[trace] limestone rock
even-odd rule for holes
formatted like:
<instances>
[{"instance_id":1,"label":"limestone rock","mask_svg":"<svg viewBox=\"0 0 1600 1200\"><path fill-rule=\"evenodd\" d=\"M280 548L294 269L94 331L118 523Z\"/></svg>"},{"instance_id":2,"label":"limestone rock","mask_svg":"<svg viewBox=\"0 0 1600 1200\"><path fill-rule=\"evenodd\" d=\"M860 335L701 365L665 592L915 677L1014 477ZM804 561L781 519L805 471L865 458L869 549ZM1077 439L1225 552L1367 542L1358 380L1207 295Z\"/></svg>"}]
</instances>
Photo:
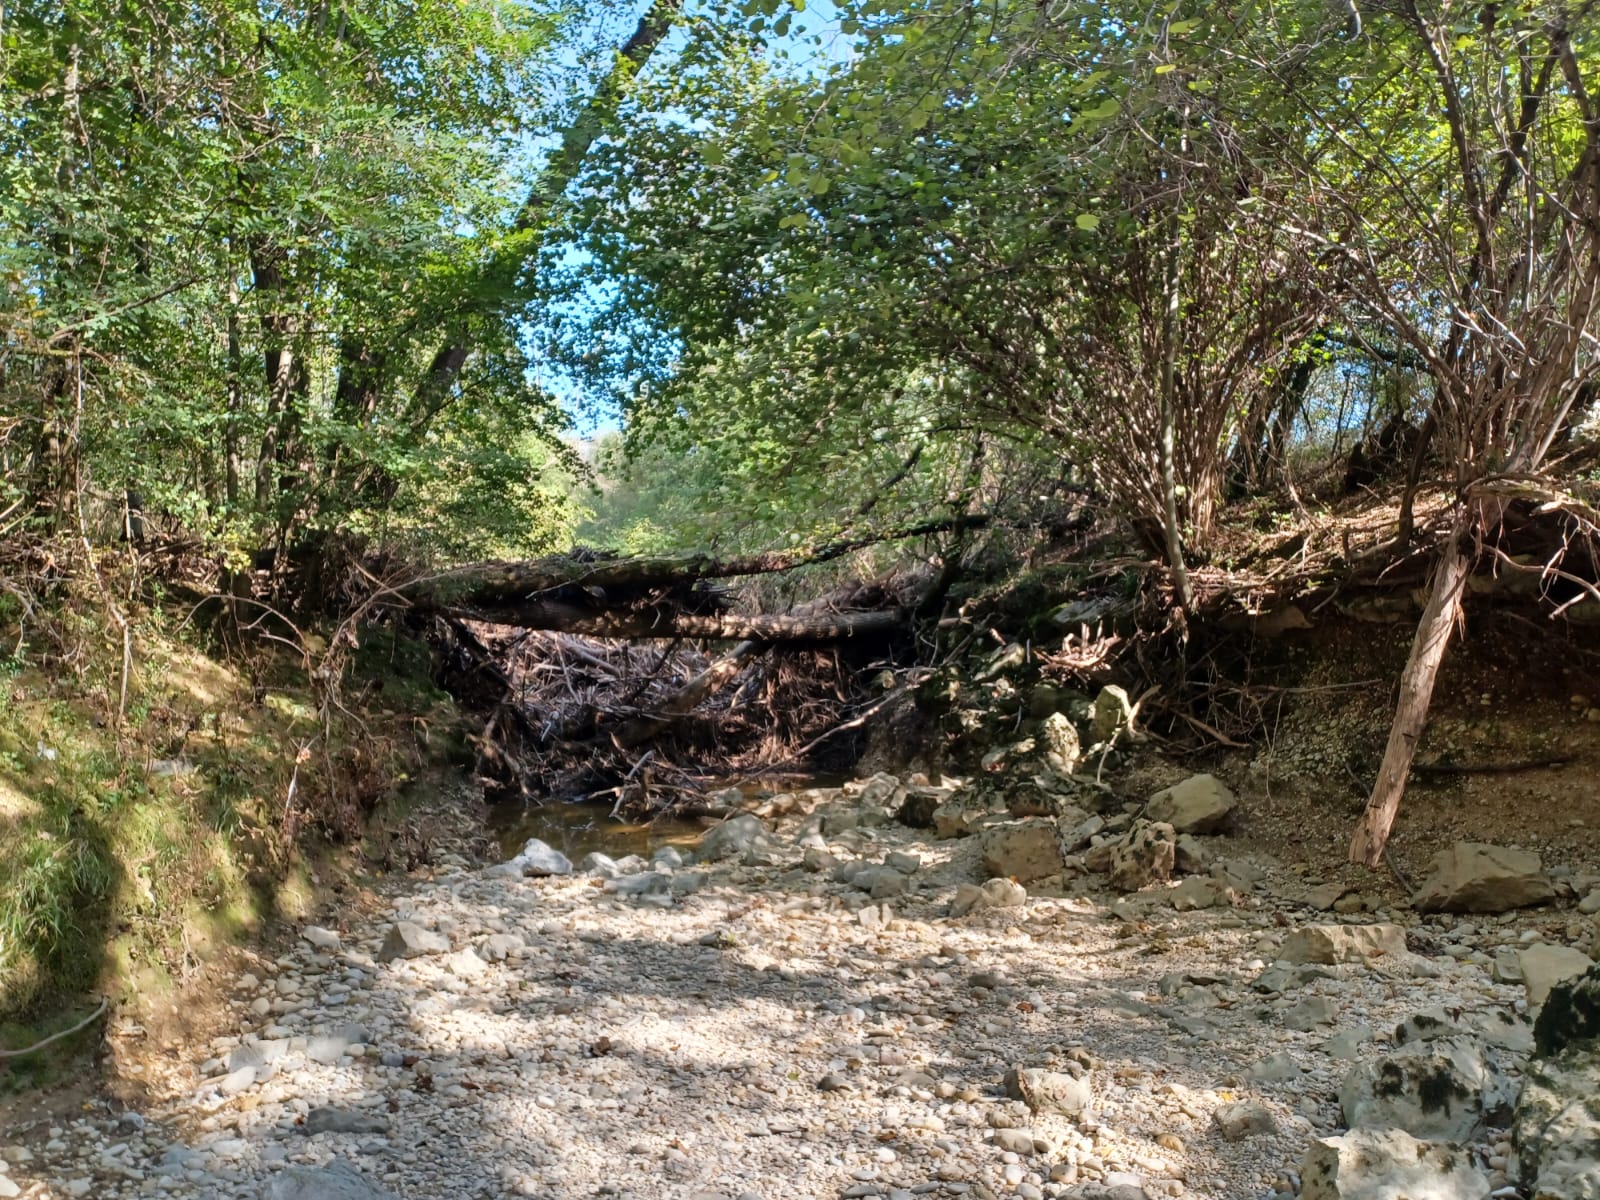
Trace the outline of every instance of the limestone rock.
<instances>
[{"instance_id":1,"label":"limestone rock","mask_svg":"<svg viewBox=\"0 0 1600 1200\"><path fill-rule=\"evenodd\" d=\"M867 892L874 899L885 899L902 895L907 889L908 877L888 865L869 865L854 871L849 880L852 886Z\"/></svg>"},{"instance_id":2,"label":"limestone rock","mask_svg":"<svg viewBox=\"0 0 1600 1200\"><path fill-rule=\"evenodd\" d=\"M1018 906L1026 902L1027 894L1022 885L1006 878L989 879L982 887L966 883L959 886L951 905L950 916L956 918L990 908Z\"/></svg>"},{"instance_id":3,"label":"limestone rock","mask_svg":"<svg viewBox=\"0 0 1600 1200\"><path fill-rule=\"evenodd\" d=\"M1132 712L1131 702L1125 690L1118 685L1110 685L1101 689L1094 702L1091 735L1092 744L1102 744L1109 741L1131 722Z\"/></svg>"},{"instance_id":4,"label":"limestone rock","mask_svg":"<svg viewBox=\"0 0 1600 1200\"><path fill-rule=\"evenodd\" d=\"M898 808L902 798L901 783L898 778L890 774L880 772L870 777L861 787L856 799L863 808L890 807Z\"/></svg>"},{"instance_id":5,"label":"limestone rock","mask_svg":"<svg viewBox=\"0 0 1600 1200\"><path fill-rule=\"evenodd\" d=\"M1305 1152L1301 1166L1302 1190L1300 1200L1487 1200L1491 1192L1490 1182L1473 1166L1469 1154L1450 1144L1422 1141L1399 1129L1354 1129L1341 1136L1314 1139Z\"/></svg>"},{"instance_id":6,"label":"limestone rock","mask_svg":"<svg viewBox=\"0 0 1600 1200\"><path fill-rule=\"evenodd\" d=\"M307 925L301 929L301 937L317 949L328 953L337 952L341 947L341 938L337 932L315 925Z\"/></svg>"},{"instance_id":7,"label":"limestone rock","mask_svg":"<svg viewBox=\"0 0 1600 1200\"><path fill-rule=\"evenodd\" d=\"M1338 1018L1338 1005L1331 999L1324 996L1311 996L1301 1001L1283 1014L1283 1023L1286 1028L1302 1032L1309 1032L1323 1026L1330 1026L1336 1023Z\"/></svg>"},{"instance_id":8,"label":"limestone rock","mask_svg":"<svg viewBox=\"0 0 1600 1200\"><path fill-rule=\"evenodd\" d=\"M1183 880L1167 893L1167 898L1175 910L1182 912L1233 904L1238 898L1236 893L1220 881L1208 877L1192 876Z\"/></svg>"},{"instance_id":9,"label":"limestone rock","mask_svg":"<svg viewBox=\"0 0 1600 1200\"><path fill-rule=\"evenodd\" d=\"M1321 924L1305 926L1295 930L1286 938L1277 956L1279 961L1294 964L1323 964L1362 963L1370 965L1381 961L1397 965L1410 959L1403 927L1391 924L1351 925Z\"/></svg>"},{"instance_id":10,"label":"limestone rock","mask_svg":"<svg viewBox=\"0 0 1600 1200\"><path fill-rule=\"evenodd\" d=\"M1488 1110L1492 1112L1508 1102L1507 1083L1487 1061L1481 1045L1473 1039L1455 1037L1408 1044L1376 1060L1358 1064L1346 1074L1338 1094L1346 1123L1352 1128L1399 1128L1415 1136L1433 1140L1466 1141L1480 1125Z\"/></svg>"},{"instance_id":11,"label":"limestone rock","mask_svg":"<svg viewBox=\"0 0 1600 1200\"><path fill-rule=\"evenodd\" d=\"M1512 1132L1521 1167L1523 1183L1535 1200L1595 1200L1600 1197L1600 1044L1591 1041L1572 1046L1554 1057L1534 1059L1526 1068L1524 1086L1515 1110Z\"/></svg>"},{"instance_id":12,"label":"limestone rock","mask_svg":"<svg viewBox=\"0 0 1600 1200\"><path fill-rule=\"evenodd\" d=\"M1113 887L1123 891L1136 891L1151 884L1170 880L1175 863L1176 847L1174 830L1167 824L1140 820L1123 837L1111 843L1108 864L1109 881Z\"/></svg>"},{"instance_id":13,"label":"limestone rock","mask_svg":"<svg viewBox=\"0 0 1600 1200\"><path fill-rule=\"evenodd\" d=\"M1176 839L1175 868L1179 873L1197 875L1206 872L1211 864L1211 857L1206 845L1193 835L1183 834Z\"/></svg>"},{"instance_id":14,"label":"limestone rock","mask_svg":"<svg viewBox=\"0 0 1600 1200\"><path fill-rule=\"evenodd\" d=\"M1034 1068L1013 1067L1005 1076L1004 1084L1008 1095L1023 1102L1034 1112L1076 1117L1087 1114L1093 1107L1093 1092L1090 1072L1084 1071L1081 1075Z\"/></svg>"},{"instance_id":15,"label":"limestone rock","mask_svg":"<svg viewBox=\"0 0 1600 1200\"><path fill-rule=\"evenodd\" d=\"M1498 913L1545 903L1555 897L1554 883L1543 873L1540 857L1532 852L1482 843L1458 842L1434 857L1428 874L1413 902L1419 911Z\"/></svg>"},{"instance_id":16,"label":"limestone rock","mask_svg":"<svg viewBox=\"0 0 1600 1200\"><path fill-rule=\"evenodd\" d=\"M302 1128L309 1137L324 1133L383 1134L388 1132L388 1122L379 1116L348 1109L326 1106L313 1109L306 1114Z\"/></svg>"},{"instance_id":17,"label":"limestone rock","mask_svg":"<svg viewBox=\"0 0 1600 1200\"><path fill-rule=\"evenodd\" d=\"M983 868L993 877L1014 879L1024 883L1062 873L1065 863L1055 823L1045 819L1030 819L989 828L981 835L980 845Z\"/></svg>"},{"instance_id":18,"label":"limestone rock","mask_svg":"<svg viewBox=\"0 0 1600 1200\"><path fill-rule=\"evenodd\" d=\"M906 790L905 795L895 815L897 821L913 828L930 829L934 827L934 813L940 806L948 801L951 794L949 789L932 787L911 787Z\"/></svg>"},{"instance_id":19,"label":"limestone rock","mask_svg":"<svg viewBox=\"0 0 1600 1200\"><path fill-rule=\"evenodd\" d=\"M1067 716L1058 712L1052 712L1041 722L1039 738L1046 766L1059 776L1070 776L1076 768L1081 756L1081 745L1077 728Z\"/></svg>"},{"instance_id":20,"label":"limestone rock","mask_svg":"<svg viewBox=\"0 0 1600 1200\"><path fill-rule=\"evenodd\" d=\"M272 1176L261 1194L263 1200L393 1200L392 1194L376 1184L345 1163L337 1161L325 1167L289 1167Z\"/></svg>"},{"instance_id":21,"label":"limestone rock","mask_svg":"<svg viewBox=\"0 0 1600 1200\"><path fill-rule=\"evenodd\" d=\"M1596 966L1580 977L1568 980L1555 986L1551 991L1537 1018L1534 1029L1534 1040L1539 1054L1549 1056L1576 1044L1593 1041L1600 1045L1600 966Z\"/></svg>"},{"instance_id":22,"label":"limestone rock","mask_svg":"<svg viewBox=\"0 0 1600 1200\"><path fill-rule=\"evenodd\" d=\"M1527 1017L1498 1007L1485 1012L1473 1012L1457 1008L1434 1007L1414 1013L1398 1024L1392 1035L1395 1044L1400 1045L1449 1037L1478 1037L1489 1045L1523 1056L1531 1053L1534 1047L1531 1025Z\"/></svg>"},{"instance_id":23,"label":"limestone rock","mask_svg":"<svg viewBox=\"0 0 1600 1200\"><path fill-rule=\"evenodd\" d=\"M1565 946L1536 943L1520 950L1517 957L1530 1007L1536 1009L1544 1005L1553 988L1558 984L1583 976L1595 966L1594 962L1581 951Z\"/></svg>"},{"instance_id":24,"label":"limestone rock","mask_svg":"<svg viewBox=\"0 0 1600 1200\"><path fill-rule=\"evenodd\" d=\"M400 958L412 958L448 952L451 948L448 937L408 921L400 921L391 926L384 938L378 956L379 962L390 962Z\"/></svg>"},{"instance_id":25,"label":"limestone rock","mask_svg":"<svg viewBox=\"0 0 1600 1200\"><path fill-rule=\"evenodd\" d=\"M996 810L989 805L985 797L968 789L963 789L933 811L931 815L932 826L936 837L940 839L949 839L967 836L994 815Z\"/></svg>"},{"instance_id":26,"label":"limestone rock","mask_svg":"<svg viewBox=\"0 0 1600 1200\"><path fill-rule=\"evenodd\" d=\"M1089 819L1089 813L1077 804L1070 795L1063 795L1053 789L1037 786L1012 789L1007 799L1007 813L1014 817L1044 817L1052 819L1062 828L1072 828Z\"/></svg>"},{"instance_id":27,"label":"limestone rock","mask_svg":"<svg viewBox=\"0 0 1600 1200\"><path fill-rule=\"evenodd\" d=\"M445 969L457 977L468 978L481 974L488 969L485 959L473 950L465 948L446 956L444 960Z\"/></svg>"},{"instance_id":28,"label":"limestone rock","mask_svg":"<svg viewBox=\"0 0 1600 1200\"><path fill-rule=\"evenodd\" d=\"M572 874L573 867L566 855L556 850L540 839L535 838L529 840L512 862L520 866L522 873L527 876L537 877L564 876Z\"/></svg>"},{"instance_id":29,"label":"limestone rock","mask_svg":"<svg viewBox=\"0 0 1600 1200\"><path fill-rule=\"evenodd\" d=\"M1240 1101L1220 1107L1213 1114L1213 1120L1222 1136L1229 1141L1239 1141L1248 1137L1276 1133L1279 1127L1271 1111L1259 1102L1251 1101Z\"/></svg>"},{"instance_id":30,"label":"limestone rock","mask_svg":"<svg viewBox=\"0 0 1600 1200\"><path fill-rule=\"evenodd\" d=\"M766 827L757 816L746 814L725 820L710 830L701 841L700 858L708 862L744 855L767 837Z\"/></svg>"},{"instance_id":31,"label":"limestone rock","mask_svg":"<svg viewBox=\"0 0 1600 1200\"><path fill-rule=\"evenodd\" d=\"M803 851L802 860L802 865L805 870L816 873L831 872L839 866L838 860L827 850L816 846L810 846Z\"/></svg>"},{"instance_id":32,"label":"limestone rock","mask_svg":"<svg viewBox=\"0 0 1600 1200\"><path fill-rule=\"evenodd\" d=\"M1197 774L1172 787L1160 791L1149 797L1145 815L1150 820L1170 824L1179 834L1205 834L1217 832L1226 823L1236 804L1234 793L1212 774Z\"/></svg>"}]
</instances>

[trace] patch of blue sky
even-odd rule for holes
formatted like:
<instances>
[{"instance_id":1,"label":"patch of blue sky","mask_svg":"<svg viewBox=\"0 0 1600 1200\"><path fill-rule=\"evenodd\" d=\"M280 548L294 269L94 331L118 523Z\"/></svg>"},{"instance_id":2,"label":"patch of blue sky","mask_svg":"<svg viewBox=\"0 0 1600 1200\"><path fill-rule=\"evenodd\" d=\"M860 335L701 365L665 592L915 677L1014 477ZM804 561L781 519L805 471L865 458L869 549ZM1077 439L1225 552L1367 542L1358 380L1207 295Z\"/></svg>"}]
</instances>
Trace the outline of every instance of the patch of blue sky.
<instances>
[{"instance_id":1,"label":"patch of blue sky","mask_svg":"<svg viewBox=\"0 0 1600 1200\"><path fill-rule=\"evenodd\" d=\"M841 29L841 11L831 0L812 0L802 6L783 4L766 22L761 34L774 69L801 77L819 77L851 61L858 40ZM616 52L636 26L645 5L607 5L587 11L558 55L557 84L580 105L603 77ZM557 399L569 415L575 434L586 441L621 427L622 417L616 398L596 393L592 385L544 353L537 343L538 333L531 325L525 329L534 384ZM551 317L584 320L615 300L615 289L601 282L588 282L567 298L549 301ZM674 71L687 42L686 23L698 15L692 11L654 53L646 67L648 73ZM530 180L559 143L558 134L547 133L526 139L524 180ZM579 277L589 262L581 248L569 245L554 247L556 267ZM616 330L617 338L636 336L637 331Z\"/></svg>"}]
</instances>

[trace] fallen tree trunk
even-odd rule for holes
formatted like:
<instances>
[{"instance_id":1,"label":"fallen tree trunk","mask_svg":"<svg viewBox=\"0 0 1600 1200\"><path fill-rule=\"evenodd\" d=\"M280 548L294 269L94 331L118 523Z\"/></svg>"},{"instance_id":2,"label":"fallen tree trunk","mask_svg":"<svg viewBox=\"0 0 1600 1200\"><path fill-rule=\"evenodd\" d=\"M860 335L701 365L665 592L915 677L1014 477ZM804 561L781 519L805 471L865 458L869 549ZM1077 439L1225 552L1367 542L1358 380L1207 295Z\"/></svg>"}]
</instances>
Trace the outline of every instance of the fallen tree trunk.
<instances>
[{"instance_id":1,"label":"fallen tree trunk","mask_svg":"<svg viewBox=\"0 0 1600 1200\"><path fill-rule=\"evenodd\" d=\"M610 558L564 554L530 562L478 564L414 582L397 590L401 596L422 607L449 605L489 608L520 604L546 592L567 588L641 590L702 581L779 573L833 560L865 547L886 542L982 528L990 522L986 514L974 514L924 522L852 538L842 538L802 549L722 559L701 555Z\"/></svg>"},{"instance_id":2,"label":"fallen tree trunk","mask_svg":"<svg viewBox=\"0 0 1600 1200\"><path fill-rule=\"evenodd\" d=\"M902 628L908 618L902 609L806 614L689 613L667 605L652 605L634 609L596 610L565 602L527 600L503 607L485 606L477 610L451 609L445 611L453 617L532 629L551 630L597 638L630 639L695 638L714 640L794 643L832 641L886 633Z\"/></svg>"}]
</instances>

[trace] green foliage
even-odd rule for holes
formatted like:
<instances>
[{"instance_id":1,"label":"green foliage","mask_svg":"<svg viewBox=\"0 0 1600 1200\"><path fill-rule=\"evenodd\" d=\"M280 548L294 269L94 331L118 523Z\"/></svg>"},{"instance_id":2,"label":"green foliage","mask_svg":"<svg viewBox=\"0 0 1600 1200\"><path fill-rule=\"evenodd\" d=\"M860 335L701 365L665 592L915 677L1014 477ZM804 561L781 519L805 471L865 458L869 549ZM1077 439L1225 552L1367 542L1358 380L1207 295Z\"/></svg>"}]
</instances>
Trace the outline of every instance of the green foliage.
<instances>
[{"instance_id":1,"label":"green foliage","mask_svg":"<svg viewBox=\"0 0 1600 1200\"><path fill-rule=\"evenodd\" d=\"M1225 18L1211 9L864 0L838 8L854 53L817 72L788 71L745 37L703 28L672 73L636 95L623 134L592 159L574 229L586 256L573 270L601 301L548 329L586 384L621 407L636 456L671 447L698 497L704 536L739 522L773 531L820 511L839 522L918 446L931 451L894 497L910 509L939 497L953 464L982 442L988 465L962 483L992 485L996 444L1067 460L1065 476L1094 485L1120 514L1164 525L1170 498L1186 539L1203 541L1222 493L1226 462L1272 447L1283 470L1285 429L1328 452L1343 411L1302 411L1347 372L1378 381L1363 412L1448 402L1458 436L1446 450L1477 469L1527 459L1543 430L1582 399L1594 356L1585 353L1551 386L1540 363L1565 362L1595 315L1573 253L1595 190L1584 111L1596 77L1594 15L1562 3L1483 8L1446 0L1372 15L1358 36L1347 11L1307 1ZM1288 380L1332 335L1345 345L1314 390ZM1174 441L1172 487L1156 486L1163 434ZM1486 458L1469 444L1478 435L1507 442ZM1418 387L1419 373L1462 392ZM1505 377L1493 362L1527 361Z\"/></svg>"},{"instance_id":2,"label":"green foliage","mask_svg":"<svg viewBox=\"0 0 1600 1200\"><path fill-rule=\"evenodd\" d=\"M438 551L460 549L478 535L459 507L425 511L424 492L438 493L441 437L452 468L486 475L464 480L500 527L550 521L526 537L550 538L565 518L558 505L530 508L509 457L524 453L524 480L546 469L559 407L532 385L518 330L537 292L516 267L539 230L512 231L512 220L529 186L527 144L560 120L559 47L577 29L567 8L540 0L452 0L260 9L220 0L185 9L31 3L6 6L0 49L0 379L0 511L44 529L63 524L81 492L92 520L133 488L150 515L231 546L293 541L304 530L348 521L379 528L392 505L407 509L399 527L439 529ZM469 432L495 447L493 453L459 444ZM435 427L470 409L453 434Z\"/></svg>"}]
</instances>

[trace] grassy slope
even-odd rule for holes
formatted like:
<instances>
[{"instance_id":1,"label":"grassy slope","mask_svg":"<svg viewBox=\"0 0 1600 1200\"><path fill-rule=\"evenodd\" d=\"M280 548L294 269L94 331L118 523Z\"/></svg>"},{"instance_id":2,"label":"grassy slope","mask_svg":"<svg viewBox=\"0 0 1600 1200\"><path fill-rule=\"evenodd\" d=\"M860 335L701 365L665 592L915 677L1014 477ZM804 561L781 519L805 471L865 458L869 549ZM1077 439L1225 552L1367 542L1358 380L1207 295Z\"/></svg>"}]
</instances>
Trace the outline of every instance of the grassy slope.
<instances>
[{"instance_id":1,"label":"grassy slope","mask_svg":"<svg viewBox=\"0 0 1600 1200\"><path fill-rule=\"evenodd\" d=\"M426 683L426 648L383 637L363 649L350 688L360 701L362 726L324 723L296 663L262 664L279 687L264 686L163 629L163 614L156 609L141 620L122 727L115 720L121 688L121 644L99 635L56 637L52 654L0 652L0 1046L15 1046L70 1023L87 1007L71 1000L95 989L121 997L170 990L196 958L277 914L294 915L310 902L307 860L332 832L354 835L398 781L454 748L456 721L447 701ZM327 823L285 819L293 779L298 813L333 814ZM0 646L15 648L18 632L0 619Z\"/></svg>"}]
</instances>

